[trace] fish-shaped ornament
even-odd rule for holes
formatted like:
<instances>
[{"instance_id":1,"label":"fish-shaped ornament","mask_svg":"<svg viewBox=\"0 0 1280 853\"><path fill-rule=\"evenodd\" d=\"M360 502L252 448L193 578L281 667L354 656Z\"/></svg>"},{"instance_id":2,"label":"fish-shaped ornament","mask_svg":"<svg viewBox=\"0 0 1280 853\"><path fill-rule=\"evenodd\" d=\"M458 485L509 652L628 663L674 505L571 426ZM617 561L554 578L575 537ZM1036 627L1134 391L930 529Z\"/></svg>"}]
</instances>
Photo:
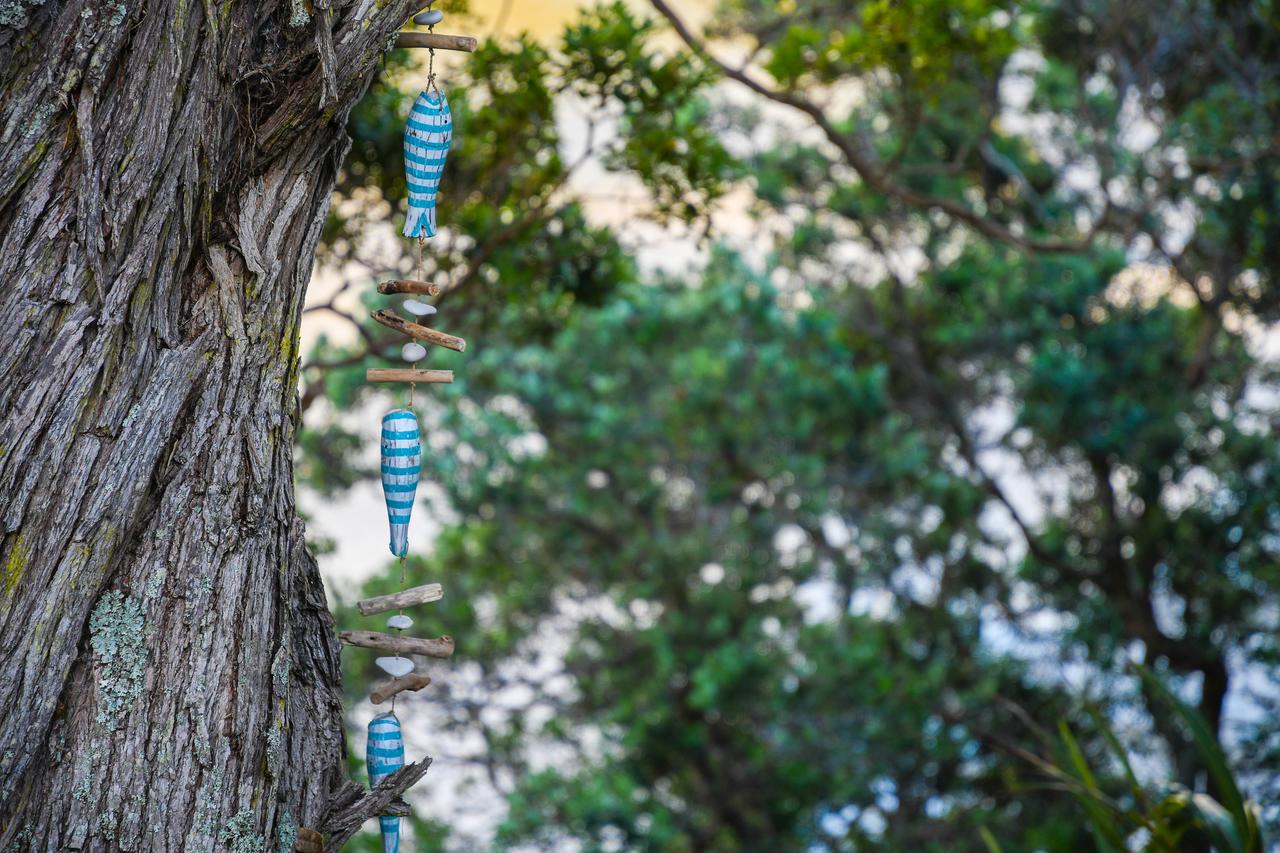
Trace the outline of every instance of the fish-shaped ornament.
<instances>
[{"instance_id":1,"label":"fish-shaped ornament","mask_svg":"<svg viewBox=\"0 0 1280 853\"><path fill-rule=\"evenodd\" d=\"M404 154L406 177L408 188L408 213L403 235L412 238L427 238L435 236L437 231L436 206L438 188L452 137L452 119L450 107L444 94L433 88L419 95L410 113L404 134Z\"/></svg>"},{"instance_id":2,"label":"fish-shaped ornament","mask_svg":"<svg viewBox=\"0 0 1280 853\"><path fill-rule=\"evenodd\" d=\"M375 717L369 722L366 756L371 789L376 786L385 778L403 767L406 761L400 723L394 712L386 712ZM392 816L379 816L384 853L398 853L400 818Z\"/></svg>"},{"instance_id":3,"label":"fish-shaped ornament","mask_svg":"<svg viewBox=\"0 0 1280 853\"><path fill-rule=\"evenodd\" d=\"M390 551L398 558L407 554L407 530L419 480L421 455L420 436L416 415L408 409L395 409L382 418L381 447L381 476L390 526Z\"/></svg>"}]
</instances>

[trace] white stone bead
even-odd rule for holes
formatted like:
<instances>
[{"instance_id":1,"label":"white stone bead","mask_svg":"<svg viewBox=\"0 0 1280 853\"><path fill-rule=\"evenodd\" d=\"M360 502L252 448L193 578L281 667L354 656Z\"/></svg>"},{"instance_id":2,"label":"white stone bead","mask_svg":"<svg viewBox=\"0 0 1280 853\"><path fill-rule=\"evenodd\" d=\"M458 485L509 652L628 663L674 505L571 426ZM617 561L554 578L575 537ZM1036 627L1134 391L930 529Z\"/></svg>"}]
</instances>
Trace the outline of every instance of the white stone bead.
<instances>
[{"instance_id":1,"label":"white stone bead","mask_svg":"<svg viewBox=\"0 0 1280 853\"><path fill-rule=\"evenodd\" d=\"M398 656L378 657L375 662L377 666L389 675L396 678L404 676L412 672L414 668L414 664L412 660L408 658Z\"/></svg>"},{"instance_id":2,"label":"white stone bead","mask_svg":"<svg viewBox=\"0 0 1280 853\"><path fill-rule=\"evenodd\" d=\"M408 299L403 304L405 309L411 313L418 316L428 316L436 313L436 307L413 299Z\"/></svg>"},{"instance_id":3,"label":"white stone bead","mask_svg":"<svg viewBox=\"0 0 1280 853\"><path fill-rule=\"evenodd\" d=\"M426 348L422 345L416 342L408 342L402 348L402 358L407 362L414 363L420 360L426 356Z\"/></svg>"},{"instance_id":4,"label":"white stone bead","mask_svg":"<svg viewBox=\"0 0 1280 853\"><path fill-rule=\"evenodd\" d=\"M415 24L422 26L431 26L440 23L444 17L444 13L439 10L431 9L415 15L414 20Z\"/></svg>"},{"instance_id":5,"label":"white stone bead","mask_svg":"<svg viewBox=\"0 0 1280 853\"><path fill-rule=\"evenodd\" d=\"M387 620L388 627L393 629L400 630L407 629L412 626L413 621L409 616L402 614L398 614L391 617Z\"/></svg>"}]
</instances>

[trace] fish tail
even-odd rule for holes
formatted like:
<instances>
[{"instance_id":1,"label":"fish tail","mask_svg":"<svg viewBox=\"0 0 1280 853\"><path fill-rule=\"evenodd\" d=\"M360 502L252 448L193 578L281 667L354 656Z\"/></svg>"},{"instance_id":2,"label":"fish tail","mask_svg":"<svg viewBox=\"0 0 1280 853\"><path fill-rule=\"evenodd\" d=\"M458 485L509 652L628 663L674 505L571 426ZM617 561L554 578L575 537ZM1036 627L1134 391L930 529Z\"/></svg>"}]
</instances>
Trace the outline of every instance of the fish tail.
<instances>
[{"instance_id":1,"label":"fish tail","mask_svg":"<svg viewBox=\"0 0 1280 853\"><path fill-rule=\"evenodd\" d=\"M398 853L399 845L399 835L400 817L391 817L383 816L379 818L383 841L383 847L384 853Z\"/></svg>"}]
</instances>

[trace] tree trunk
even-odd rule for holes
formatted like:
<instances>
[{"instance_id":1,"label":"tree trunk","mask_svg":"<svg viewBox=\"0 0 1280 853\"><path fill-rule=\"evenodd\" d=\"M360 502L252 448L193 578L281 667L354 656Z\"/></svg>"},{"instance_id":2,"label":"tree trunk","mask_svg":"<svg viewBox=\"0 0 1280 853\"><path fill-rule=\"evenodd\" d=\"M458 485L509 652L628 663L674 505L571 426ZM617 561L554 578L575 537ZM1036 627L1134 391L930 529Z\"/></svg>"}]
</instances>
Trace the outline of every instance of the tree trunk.
<instances>
[{"instance_id":1,"label":"tree trunk","mask_svg":"<svg viewBox=\"0 0 1280 853\"><path fill-rule=\"evenodd\" d=\"M347 141L343 127L349 109L365 90L393 33L415 8L408 0L262 0L254 3L0 0L0 380L0 849L289 850L298 826L316 826L346 773L337 638L293 502L292 465L300 314L314 250Z\"/></svg>"}]
</instances>

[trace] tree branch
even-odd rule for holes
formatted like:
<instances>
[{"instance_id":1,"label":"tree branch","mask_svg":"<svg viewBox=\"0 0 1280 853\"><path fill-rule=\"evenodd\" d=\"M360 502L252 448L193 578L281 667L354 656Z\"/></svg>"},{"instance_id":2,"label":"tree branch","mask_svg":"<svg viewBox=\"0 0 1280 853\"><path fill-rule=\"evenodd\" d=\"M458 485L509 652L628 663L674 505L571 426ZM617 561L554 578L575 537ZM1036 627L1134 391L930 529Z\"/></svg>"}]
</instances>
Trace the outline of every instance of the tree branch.
<instances>
[{"instance_id":1,"label":"tree branch","mask_svg":"<svg viewBox=\"0 0 1280 853\"><path fill-rule=\"evenodd\" d=\"M742 68L732 67L712 54L703 42L694 35L665 0L650 0L655 9L666 18L677 34L696 55L717 68L726 76L769 100L796 110L808 116L827 138L841 153L848 164L871 189L896 199L911 207L923 210L937 210L965 223L985 236L1032 252L1073 253L1087 250L1093 242L1093 232L1078 241L1036 240L1016 234L1006 226L982 216L959 202L925 195L895 183L878 167L864 142L858 138L840 131L819 106L793 90L777 90L755 79Z\"/></svg>"},{"instance_id":2,"label":"tree branch","mask_svg":"<svg viewBox=\"0 0 1280 853\"><path fill-rule=\"evenodd\" d=\"M321 831L328 835L327 847L339 851L345 843L358 832L366 820L379 815L391 813L392 803L424 776L432 762L432 757L425 757L418 762L407 765L386 778L367 794L357 799L342 804L347 798L340 793L333 803L321 826ZM359 790L352 784L349 789Z\"/></svg>"}]
</instances>

